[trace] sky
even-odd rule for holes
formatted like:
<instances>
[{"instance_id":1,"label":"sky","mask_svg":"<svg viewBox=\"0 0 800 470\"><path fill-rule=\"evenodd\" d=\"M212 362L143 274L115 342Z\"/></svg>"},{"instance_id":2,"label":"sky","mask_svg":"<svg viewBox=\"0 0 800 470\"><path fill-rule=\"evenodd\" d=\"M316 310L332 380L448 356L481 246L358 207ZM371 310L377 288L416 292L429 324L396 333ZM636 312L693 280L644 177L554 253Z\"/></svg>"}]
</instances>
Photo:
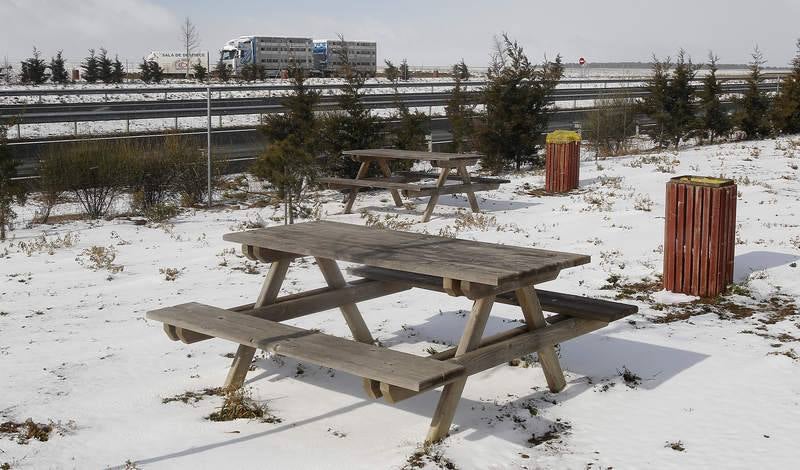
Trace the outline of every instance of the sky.
<instances>
[{"instance_id":1,"label":"sky","mask_svg":"<svg viewBox=\"0 0 800 470\"><path fill-rule=\"evenodd\" d=\"M348 39L377 41L379 61L387 58L399 63L405 57L411 65L447 66L463 58L471 67L487 65L496 35L506 32L523 46L533 61L561 53L567 63L584 56L588 62L627 61L648 61L654 53L661 57L674 54L683 47L696 62L703 62L712 48L724 63L745 63L757 44L771 66L786 66L796 53L795 43L800 34L800 0L663 0L655 2L644 0L572 0L568 2L508 0L473 2L468 0L342 1L298 0L287 1L137 0L0 0L0 57L15 62L29 56L34 45L48 58L62 48L67 59L80 60L89 48L104 47L124 60L137 61L152 50L180 50L180 25L187 15L200 31L202 49L216 53L227 40L244 35L287 35L326 39L342 34Z\"/></svg>"}]
</instances>

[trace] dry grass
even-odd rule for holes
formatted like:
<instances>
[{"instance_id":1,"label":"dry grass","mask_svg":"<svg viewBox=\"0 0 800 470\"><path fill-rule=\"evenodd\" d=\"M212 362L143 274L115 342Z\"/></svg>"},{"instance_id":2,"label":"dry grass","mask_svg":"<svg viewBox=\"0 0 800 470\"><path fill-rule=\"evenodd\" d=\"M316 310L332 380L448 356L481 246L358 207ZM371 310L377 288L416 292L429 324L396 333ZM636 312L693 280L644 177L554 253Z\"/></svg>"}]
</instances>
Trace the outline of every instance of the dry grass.
<instances>
[{"instance_id":1,"label":"dry grass","mask_svg":"<svg viewBox=\"0 0 800 470\"><path fill-rule=\"evenodd\" d=\"M365 222L365 226L375 228L395 230L405 231L411 227L414 223L414 221L410 219L403 219L398 215L384 214L383 218L379 215L375 215L363 209L360 213Z\"/></svg>"},{"instance_id":2,"label":"dry grass","mask_svg":"<svg viewBox=\"0 0 800 470\"><path fill-rule=\"evenodd\" d=\"M44 233L30 241L19 241L17 244L18 249L29 257L36 253L46 253L52 256L56 250L63 248L70 248L75 246L79 240L79 236L68 231L66 234L48 238Z\"/></svg>"},{"instance_id":3,"label":"dry grass","mask_svg":"<svg viewBox=\"0 0 800 470\"><path fill-rule=\"evenodd\" d=\"M117 254L116 249L112 246L107 247L99 246L93 246L82 251L80 255L75 259L78 263L87 268L95 271L106 270L112 274L116 274L124 270L124 265L113 264Z\"/></svg>"},{"instance_id":4,"label":"dry grass","mask_svg":"<svg viewBox=\"0 0 800 470\"><path fill-rule=\"evenodd\" d=\"M279 423L283 420L272 415L266 405L256 402L253 398L250 389L240 388L225 391L225 396L222 404L219 409L208 416L208 419L212 421L230 421L238 419L256 419L270 423Z\"/></svg>"},{"instance_id":5,"label":"dry grass","mask_svg":"<svg viewBox=\"0 0 800 470\"><path fill-rule=\"evenodd\" d=\"M666 447L676 451L681 452L685 451L685 447L682 441L674 441L672 442L667 442L665 446Z\"/></svg>"},{"instance_id":6,"label":"dry grass","mask_svg":"<svg viewBox=\"0 0 800 470\"><path fill-rule=\"evenodd\" d=\"M404 470L428 468L431 465L439 469L455 470L457 467L454 462L444 456L443 452L440 446L436 444L425 444L408 457L406 464L401 468Z\"/></svg>"},{"instance_id":7,"label":"dry grass","mask_svg":"<svg viewBox=\"0 0 800 470\"><path fill-rule=\"evenodd\" d=\"M568 434L571 427L570 425L562 422L555 422L549 426L548 430L541 434L533 434L527 441L531 446L535 447L551 441L558 441L563 435Z\"/></svg>"},{"instance_id":8,"label":"dry grass","mask_svg":"<svg viewBox=\"0 0 800 470\"><path fill-rule=\"evenodd\" d=\"M176 269L178 268L160 268L159 270L160 274L164 275L165 281L175 281L186 268Z\"/></svg>"},{"instance_id":9,"label":"dry grass","mask_svg":"<svg viewBox=\"0 0 800 470\"><path fill-rule=\"evenodd\" d=\"M26 444L32 439L44 442L48 441L51 433L53 432L54 427L52 423L47 424L35 422L30 418L21 423L12 421L6 421L0 425L0 434L7 435L15 439L20 444Z\"/></svg>"},{"instance_id":10,"label":"dry grass","mask_svg":"<svg viewBox=\"0 0 800 470\"><path fill-rule=\"evenodd\" d=\"M643 194L636 196L634 203L634 209L647 212L651 211L654 203L647 194Z\"/></svg>"},{"instance_id":11,"label":"dry grass","mask_svg":"<svg viewBox=\"0 0 800 470\"><path fill-rule=\"evenodd\" d=\"M174 402L181 402L187 404L192 403L196 403L209 396L221 396L225 395L225 390L221 386L216 388L206 388L199 391L189 391L169 397L163 398L161 403L166 404Z\"/></svg>"}]
</instances>

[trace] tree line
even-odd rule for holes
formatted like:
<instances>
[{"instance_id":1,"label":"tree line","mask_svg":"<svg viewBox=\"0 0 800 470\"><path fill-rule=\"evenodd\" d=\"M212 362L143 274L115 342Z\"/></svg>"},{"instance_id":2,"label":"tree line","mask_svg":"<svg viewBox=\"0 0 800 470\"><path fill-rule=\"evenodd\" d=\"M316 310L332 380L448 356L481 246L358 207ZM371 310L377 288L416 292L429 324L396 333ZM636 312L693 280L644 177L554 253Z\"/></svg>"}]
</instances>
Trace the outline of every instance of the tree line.
<instances>
[{"instance_id":1,"label":"tree line","mask_svg":"<svg viewBox=\"0 0 800 470\"><path fill-rule=\"evenodd\" d=\"M800 39L797 40L797 52L791 63L791 71L780 80L777 93L771 94L766 91L763 66L765 62L762 52L756 47L752 53L747 75L743 77L745 90L739 97L729 97L718 74L719 58L711 51L705 64L706 72L697 85L698 72L703 65L694 64L684 50L679 50L674 59L653 57L651 64L652 73L646 84L648 95L640 101L624 96L598 101L596 109L586 115L587 138L600 154L619 154L627 150L627 141L634 135L635 114L646 115L654 124L643 131L660 148L679 147L681 143L694 139L700 143L732 138L757 139L780 134L800 133Z\"/></svg>"}]
</instances>

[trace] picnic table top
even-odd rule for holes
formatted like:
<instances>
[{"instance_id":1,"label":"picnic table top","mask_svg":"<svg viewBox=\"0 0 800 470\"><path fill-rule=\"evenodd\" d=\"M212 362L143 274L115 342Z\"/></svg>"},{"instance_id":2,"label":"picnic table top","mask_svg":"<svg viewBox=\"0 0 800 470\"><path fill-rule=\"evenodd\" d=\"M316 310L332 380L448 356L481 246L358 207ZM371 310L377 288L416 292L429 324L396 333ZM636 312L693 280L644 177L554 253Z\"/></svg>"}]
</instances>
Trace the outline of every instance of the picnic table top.
<instances>
[{"instance_id":1,"label":"picnic table top","mask_svg":"<svg viewBox=\"0 0 800 470\"><path fill-rule=\"evenodd\" d=\"M294 254L324 258L459 280L495 286L530 275L543 275L590 262L590 257L586 255L457 239L416 233L373 228L349 224L325 221L319 221L290 225L286 225L225 234L223 240Z\"/></svg>"},{"instance_id":2,"label":"picnic table top","mask_svg":"<svg viewBox=\"0 0 800 470\"><path fill-rule=\"evenodd\" d=\"M392 149L360 149L358 150L346 150L341 153L345 155L361 157L369 157L393 159L404 160L429 161L444 161L475 160L481 158L480 154L447 153L441 152L416 151Z\"/></svg>"}]
</instances>

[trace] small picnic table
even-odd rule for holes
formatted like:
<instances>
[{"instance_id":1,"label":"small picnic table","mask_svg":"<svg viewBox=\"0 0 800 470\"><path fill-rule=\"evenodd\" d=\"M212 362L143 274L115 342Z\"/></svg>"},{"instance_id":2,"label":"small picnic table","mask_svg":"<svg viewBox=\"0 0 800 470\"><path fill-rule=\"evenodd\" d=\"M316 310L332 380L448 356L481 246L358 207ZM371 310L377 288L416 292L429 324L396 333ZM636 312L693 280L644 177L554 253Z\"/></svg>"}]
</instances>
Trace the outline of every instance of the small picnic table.
<instances>
[{"instance_id":1,"label":"small picnic table","mask_svg":"<svg viewBox=\"0 0 800 470\"><path fill-rule=\"evenodd\" d=\"M225 383L226 387L241 388L257 348L288 357L347 372L363 378L365 391L371 397L394 403L444 385L426 441L435 442L447 436L467 377L536 351L549 387L555 393L567 386L554 348L556 344L592 331L637 311L632 305L535 289L534 285L555 279L561 270L590 262L589 256L577 254L456 239L322 221L225 234L223 239L240 244L246 257L272 264L255 303L226 310L193 302L148 312L147 317L164 323L165 332L171 339L192 343L216 337L240 344ZM356 303L413 289L420 288L472 299L472 308L457 347L424 357L380 347L375 343ZM292 260L307 256L314 257L328 287L277 297ZM288 320L335 308L341 310L354 341L281 323ZM489 337L482 336L494 302L519 306L526 324ZM359 279L347 282L335 261L355 263L348 271ZM544 317L545 310L556 314Z\"/></svg>"},{"instance_id":2,"label":"small picnic table","mask_svg":"<svg viewBox=\"0 0 800 470\"><path fill-rule=\"evenodd\" d=\"M471 177L466 167L476 164L482 156L477 154L467 154L415 151L391 149L344 150L342 154L362 163L354 179L342 178L319 178L318 182L334 188L351 189L345 204L345 213L350 213L360 188L380 188L390 190L396 207L402 207L401 191L405 196L412 195L419 197L431 196L423 216L423 222L429 221L440 195L463 193L467 195L471 209L474 213L481 212L474 192L499 189L499 185L510 181L497 178ZM388 162L393 160L427 161L440 170L438 175L421 172L405 171L393 173ZM384 176L377 178L368 177L370 166L374 161ZM436 178L435 184L418 184L422 179ZM448 181L458 181L454 184L447 184ZM454 169L456 174L450 175Z\"/></svg>"}]
</instances>

